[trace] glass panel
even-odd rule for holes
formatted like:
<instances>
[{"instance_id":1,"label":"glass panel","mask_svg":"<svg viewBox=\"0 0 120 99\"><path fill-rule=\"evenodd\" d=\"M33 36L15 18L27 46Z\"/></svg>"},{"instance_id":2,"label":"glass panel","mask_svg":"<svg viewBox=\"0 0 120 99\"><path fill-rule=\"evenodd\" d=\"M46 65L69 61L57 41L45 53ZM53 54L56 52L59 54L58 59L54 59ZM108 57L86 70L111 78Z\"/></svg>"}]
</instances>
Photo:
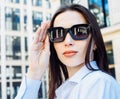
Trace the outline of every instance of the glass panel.
<instances>
[{"instance_id":1,"label":"glass panel","mask_svg":"<svg viewBox=\"0 0 120 99\"><path fill-rule=\"evenodd\" d=\"M11 91L10 88L10 84L11 83L7 82L7 86L6 90L7 94L7 99L11 99L10 96Z\"/></svg>"},{"instance_id":2,"label":"glass panel","mask_svg":"<svg viewBox=\"0 0 120 99\"><path fill-rule=\"evenodd\" d=\"M13 1L11 0L5 0L6 2L11 3Z\"/></svg>"},{"instance_id":3,"label":"glass panel","mask_svg":"<svg viewBox=\"0 0 120 99\"><path fill-rule=\"evenodd\" d=\"M0 99L2 99L2 92L1 85L1 81L0 83Z\"/></svg>"},{"instance_id":4,"label":"glass panel","mask_svg":"<svg viewBox=\"0 0 120 99\"><path fill-rule=\"evenodd\" d=\"M24 30L26 33L27 29L27 12L28 11L24 10Z\"/></svg>"},{"instance_id":5,"label":"glass panel","mask_svg":"<svg viewBox=\"0 0 120 99\"><path fill-rule=\"evenodd\" d=\"M1 9L0 9L0 19L1 19ZM1 20L0 20L0 29L1 29ZM1 8L1 7L0 7Z\"/></svg>"},{"instance_id":6,"label":"glass panel","mask_svg":"<svg viewBox=\"0 0 120 99\"><path fill-rule=\"evenodd\" d=\"M0 81L1 79L1 64L0 66Z\"/></svg>"},{"instance_id":7,"label":"glass panel","mask_svg":"<svg viewBox=\"0 0 120 99\"><path fill-rule=\"evenodd\" d=\"M33 31L35 32L43 20L43 17L42 12L39 12L33 11L32 19L33 21Z\"/></svg>"},{"instance_id":8,"label":"glass panel","mask_svg":"<svg viewBox=\"0 0 120 99\"><path fill-rule=\"evenodd\" d=\"M51 8L51 5L50 0L45 0L45 5L44 3L45 8L49 8L47 9Z\"/></svg>"},{"instance_id":9,"label":"glass panel","mask_svg":"<svg viewBox=\"0 0 120 99\"><path fill-rule=\"evenodd\" d=\"M0 36L0 62L1 60L1 34Z\"/></svg>"},{"instance_id":10,"label":"glass panel","mask_svg":"<svg viewBox=\"0 0 120 99\"><path fill-rule=\"evenodd\" d=\"M21 79L22 77L22 73L21 66L12 66L12 78L15 79Z\"/></svg>"},{"instance_id":11,"label":"glass panel","mask_svg":"<svg viewBox=\"0 0 120 99\"><path fill-rule=\"evenodd\" d=\"M100 27L104 27L109 25L110 23L109 22L109 18L108 5L108 1L106 0L89 0L89 7L90 11L94 14L97 20L97 22L98 22Z\"/></svg>"},{"instance_id":12,"label":"glass panel","mask_svg":"<svg viewBox=\"0 0 120 99\"><path fill-rule=\"evenodd\" d=\"M18 9L6 7L5 10L5 25L7 26L5 26L7 30L15 30L20 31L20 10Z\"/></svg>"},{"instance_id":13,"label":"glass panel","mask_svg":"<svg viewBox=\"0 0 120 99\"><path fill-rule=\"evenodd\" d=\"M19 3L21 1L17 0L13 0L13 3Z\"/></svg>"},{"instance_id":14,"label":"glass panel","mask_svg":"<svg viewBox=\"0 0 120 99\"><path fill-rule=\"evenodd\" d=\"M6 0L6 2L11 3L19 3L21 1L19 0Z\"/></svg>"},{"instance_id":15,"label":"glass panel","mask_svg":"<svg viewBox=\"0 0 120 99\"><path fill-rule=\"evenodd\" d=\"M13 82L12 86L13 92L13 98L11 99L14 99L18 92L20 86L20 82Z\"/></svg>"},{"instance_id":16,"label":"glass panel","mask_svg":"<svg viewBox=\"0 0 120 99\"><path fill-rule=\"evenodd\" d=\"M25 73L27 73L29 66L26 66L25 69Z\"/></svg>"},{"instance_id":17,"label":"glass panel","mask_svg":"<svg viewBox=\"0 0 120 99\"><path fill-rule=\"evenodd\" d=\"M6 59L8 60L12 60L10 59L15 60L21 59L21 44L20 37L12 36L6 36Z\"/></svg>"},{"instance_id":18,"label":"glass panel","mask_svg":"<svg viewBox=\"0 0 120 99\"><path fill-rule=\"evenodd\" d=\"M10 70L10 66L6 66L6 78L9 79L10 79L10 73L11 75Z\"/></svg>"},{"instance_id":19,"label":"glass panel","mask_svg":"<svg viewBox=\"0 0 120 99\"><path fill-rule=\"evenodd\" d=\"M112 42L110 41L111 42L106 42L105 45L106 47L108 60L109 66L110 71L112 76L115 77L115 73L114 62L114 58L113 51Z\"/></svg>"},{"instance_id":20,"label":"glass panel","mask_svg":"<svg viewBox=\"0 0 120 99\"><path fill-rule=\"evenodd\" d=\"M111 42L106 42L105 44L107 52L108 60L109 64L114 64L114 60L113 56L114 58L113 53L112 42L110 41Z\"/></svg>"},{"instance_id":21,"label":"glass panel","mask_svg":"<svg viewBox=\"0 0 120 99\"><path fill-rule=\"evenodd\" d=\"M46 15L46 20L51 20L51 14L50 13Z\"/></svg>"},{"instance_id":22,"label":"glass panel","mask_svg":"<svg viewBox=\"0 0 120 99\"><path fill-rule=\"evenodd\" d=\"M27 4L27 0L24 0L24 4Z\"/></svg>"},{"instance_id":23,"label":"glass panel","mask_svg":"<svg viewBox=\"0 0 120 99\"><path fill-rule=\"evenodd\" d=\"M29 38L25 37L25 58L27 61L28 57L28 39Z\"/></svg>"},{"instance_id":24,"label":"glass panel","mask_svg":"<svg viewBox=\"0 0 120 99\"><path fill-rule=\"evenodd\" d=\"M42 6L42 0L32 0L32 5L35 6Z\"/></svg>"},{"instance_id":25,"label":"glass panel","mask_svg":"<svg viewBox=\"0 0 120 99\"><path fill-rule=\"evenodd\" d=\"M8 30L12 30L12 8L8 8L8 6L5 10L5 28Z\"/></svg>"},{"instance_id":26,"label":"glass panel","mask_svg":"<svg viewBox=\"0 0 120 99\"><path fill-rule=\"evenodd\" d=\"M42 99L47 99L47 87L46 86L47 84L45 78L44 80L43 78L42 83L39 90L38 95L39 98L41 99L44 98Z\"/></svg>"}]
</instances>

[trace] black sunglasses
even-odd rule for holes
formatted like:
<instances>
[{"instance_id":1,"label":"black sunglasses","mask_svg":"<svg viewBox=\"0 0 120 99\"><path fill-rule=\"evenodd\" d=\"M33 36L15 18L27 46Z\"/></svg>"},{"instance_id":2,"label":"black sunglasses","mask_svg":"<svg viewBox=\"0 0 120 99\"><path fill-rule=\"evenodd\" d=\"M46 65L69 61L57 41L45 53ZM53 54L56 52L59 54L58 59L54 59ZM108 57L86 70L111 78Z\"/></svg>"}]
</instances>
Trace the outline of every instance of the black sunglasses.
<instances>
[{"instance_id":1,"label":"black sunglasses","mask_svg":"<svg viewBox=\"0 0 120 99\"><path fill-rule=\"evenodd\" d=\"M48 33L50 41L56 43L56 42L60 42L64 41L65 38L67 33L70 33L71 37L75 40L84 40L88 38L90 31L90 25L88 24L78 24L74 25L70 28L56 27L52 27L48 29Z\"/></svg>"}]
</instances>

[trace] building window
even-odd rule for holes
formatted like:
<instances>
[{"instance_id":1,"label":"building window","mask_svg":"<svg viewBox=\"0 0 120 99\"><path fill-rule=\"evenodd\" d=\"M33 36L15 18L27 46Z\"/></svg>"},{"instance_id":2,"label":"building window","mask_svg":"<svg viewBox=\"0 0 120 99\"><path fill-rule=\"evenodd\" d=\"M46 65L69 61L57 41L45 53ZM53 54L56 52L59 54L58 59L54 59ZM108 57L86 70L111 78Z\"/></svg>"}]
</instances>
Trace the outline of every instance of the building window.
<instances>
[{"instance_id":1,"label":"building window","mask_svg":"<svg viewBox=\"0 0 120 99\"><path fill-rule=\"evenodd\" d=\"M9 81L10 77L10 66L7 65L6 68L6 77Z\"/></svg>"},{"instance_id":2,"label":"building window","mask_svg":"<svg viewBox=\"0 0 120 99\"><path fill-rule=\"evenodd\" d=\"M106 0L88 0L89 6L90 11L94 14L100 27L105 27L110 25L109 16L108 5L108 1Z\"/></svg>"},{"instance_id":3,"label":"building window","mask_svg":"<svg viewBox=\"0 0 120 99\"><path fill-rule=\"evenodd\" d=\"M38 98L43 99L41 98L46 99L47 99L47 90L46 86L47 84L45 80L43 80L38 93Z\"/></svg>"},{"instance_id":4,"label":"building window","mask_svg":"<svg viewBox=\"0 0 120 99\"><path fill-rule=\"evenodd\" d=\"M0 81L1 79L1 64L0 66Z\"/></svg>"},{"instance_id":5,"label":"building window","mask_svg":"<svg viewBox=\"0 0 120 99\"><path fill-rule=\"evenodd\" d=\"M1 59L1 34L0 36L0 61Z\"/></svg>"},{"instance_id":6,"label":"building window","mask_svg":"<svg viewBox=\"0 0 120 99\"><path fill-rule=\"evenodd\" d=\"M2 99L2 93L1 82L0 83L0 99Z\"/></svg>"},{"instance_id":7,"label":"building window","mask_svg":"<svg viewBox=\"0 0 120 99\"><path fill-rule=\"evenodd\" d=\"M42 6L42 0L32 0L32 5L35 6Z\"/></svg>"},{"instance_id":8,"label":"building window","mask_svg":"<svg viewBox=\"0 0 120 99\"><path fill-rule=\"evenodd\" d=\"M11 97L10 92L11 94L10 86L10 82L7 82L6 93L7 91L7 99L10 99L10 95Z\"/></svg>"},{"instance_id":9,"label":"building window","mask_svg":"<svg viewBox=\"0 0 120 99\"><path fill-rule=\"evenodd\" d=\"M50 7L51 9L51 5L50 0L45 0L45 2L44 6L49 9Z\"/></svg>"},{"instance_id":10,"label":"building window","mask_svg":"<svg viewBox=\"0 0 120 99\"><path fill-rule=\"evenodd\" d=\"M25 59L28 60L28 39L29 38L25 37Z\"/></svg>"},{"instance_id":11,"label":"building window","mask_svg":"<svg viewBox=\"0 0 120 99\"><path fill-rule=\"evenodd\" d=\"M8 30L15 30L20 31L20 10L19 9L11 8L6 7L5 10L5 28Z\"/></svg>"},{"instance_id":12,"label":"building window","mask_svg":"<svg viewBox=\"0 0 120 99\"><path fill-rule=\"evenodd\" d=\"M25 5L27 4L27 0L25 0L23 1Z\"/></svg>"},{"instance_id":13,"label":"building window","mask_svg":"<svg viewBox=\"0 0 120 99\"><path fill-rule=\"evenodd\" d=\"M0 19L1 19L1 9L0 9ZM0 29L1 29L1 20L0 20ZM0 7L1 8L1 7Z\"/></svg>"},{"instance_id":14,"label":"building window","mask_svg":"<svg viewBox=\"0 0 120 99\"><path fill-rule=\"evenodd\" d=\"M24 30L26 33L27 29L27 12L28 11L24 10Z\"/></svg>"},{"instance_id":15,"label":"building window","mask_svg":"<svg viewBox=\"0 0 120 99\"><path fill-rule=\"evenodd\" d=\"M20 37L12 36L6 36L6 59L8 60L12 60L10 59L15 60L21 59L21 46L20 48L21 44Z\"/></svg>"},{"instance_id":16,"label":"building window","mask_svg":"<svg viewBox=\"0 0 120 99\"><path fill-rule=\"evenodd\" d=\"M22 77L22 71L21 66L12 66L12 79L21 79Z\"/></svg>"},{"instance_id":17,"label":"building window","mask_svg":"<svg viewBox=\"0 0 120 99\"><path fill-rule=\"evenodd\" d=\"M29 66L27 64L25 67L25 73L29 72L28 71Z\"/></svg>"},{"instance_id":18,"label":"building window","mask_svg":"<svg viewBox=\"0 0 120 99\"><path fill-rule=\"evenodd\" d=\"M11 3L20 3L20 0L6 0L6 2Z\"/></svg>"},{"instance_id":19,"label":"building window","mask_svg":"<svg viewBox=\"0 0 120 99\"><path fill-rule=\"evenodd\" d=\"M6 2L11 3L13 1L11 0L5 0Z\"/></svg>"},{"instance_id":20,"label":"building window","mask_svg":"<svg viewBox=\"0 0 120 99\"><path fill-rule=\"evenodd\" d=\"M51 20L51 16L52 16L49 12L46 16L46 20Z\"/></svg>"},{"instance_id":21,"label":"building window","mask_svg":"<svg viewBox=\"0 0 120 99\"><path fill-rule=\"evenodd\" d=\"M12 84L13 94L13 98L11 99L14 99L18 92L21 82L13 82ZM8 99L8 98L7 97L7 99Z\"/></svg>"},{"instance_id":22,"label":"building window","mask_svg":"<svg viewBox=\"0 0 120 99\"><path fill-rule=\"evenodd\" d=\"M109 66L110 71L112 76L115 77L115 73L114 62L114 57L113 53L112 42L110 41L111 42L107 42L105 43L107 54Z\"/></svg>"},{"instance_id":23,"label":"building window","mask_svg":"<svg viewBox=\"0 0 120 99\"><path fill-rule=\"evenodd\" d=\"M33 11L32 19L33 23L33 31L35 32L39 26L40 26L42 21L43 21L43 17L42 12L39 12Z\"/></svg>"}]
</instances>

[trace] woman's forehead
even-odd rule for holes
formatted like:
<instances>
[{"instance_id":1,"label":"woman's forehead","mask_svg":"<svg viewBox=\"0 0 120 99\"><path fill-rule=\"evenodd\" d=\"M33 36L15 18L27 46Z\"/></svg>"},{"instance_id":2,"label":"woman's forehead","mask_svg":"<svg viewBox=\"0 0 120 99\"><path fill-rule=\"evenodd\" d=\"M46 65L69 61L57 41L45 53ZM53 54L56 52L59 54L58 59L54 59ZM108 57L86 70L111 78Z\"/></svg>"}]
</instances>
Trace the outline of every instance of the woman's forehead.
<instances>
[{"instance_id":1,"label":"woman's forehead","mask_svg":"<svg viewBox=\"0 0 120 99\"><path fill-rule=\"evenodd\" d=\"M54 27L58 27L61 26L67 28L73 26L71 25L80 24L87 23L86 20L82 14L76 11L73 11L69 10L67 11L66 11L58 15L55 19L54 23Z\"/></svg>"}]
</instances>

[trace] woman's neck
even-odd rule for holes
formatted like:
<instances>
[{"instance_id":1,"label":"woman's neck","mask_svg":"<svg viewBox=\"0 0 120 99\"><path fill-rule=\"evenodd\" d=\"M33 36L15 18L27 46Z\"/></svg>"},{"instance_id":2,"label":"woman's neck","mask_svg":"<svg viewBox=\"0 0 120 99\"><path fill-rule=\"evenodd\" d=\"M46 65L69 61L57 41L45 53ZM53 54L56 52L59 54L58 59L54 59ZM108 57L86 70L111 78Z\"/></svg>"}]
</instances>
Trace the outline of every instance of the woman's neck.
<instances>
[{"instance_id":1,"label":"woman's neck","mask_svg":"<svg viewBox=\"0 0 120 99\"><path fill-rule=\"evenodd\" d=\"M69 78L70 78L79 70L83 67L85 63L84 62L79 65L74 67L67 66L67 69Z\"/></svg>"}]
</instances>

